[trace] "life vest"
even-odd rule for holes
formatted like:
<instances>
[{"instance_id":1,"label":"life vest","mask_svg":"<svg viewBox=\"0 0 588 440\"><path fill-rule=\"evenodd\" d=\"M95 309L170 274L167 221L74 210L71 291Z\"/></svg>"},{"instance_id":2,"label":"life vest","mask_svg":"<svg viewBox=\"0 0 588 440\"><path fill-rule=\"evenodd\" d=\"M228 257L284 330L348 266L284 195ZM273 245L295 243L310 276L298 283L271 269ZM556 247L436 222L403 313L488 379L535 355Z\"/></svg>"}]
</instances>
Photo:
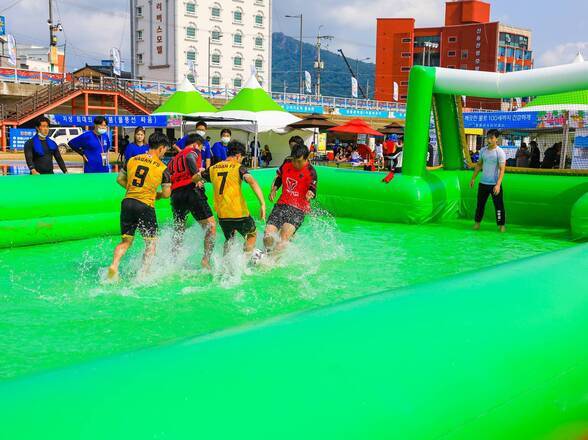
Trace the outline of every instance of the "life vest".
<instances>
[{"instance_id":1,"label":"life vest","mask_svg":"<svg viewBox=\"0 0 588 440\"><path fill-rule=\"evenodd\" d=\"M192 154L196 155L197 170L202 169L202 157L199 151L193 148L189 148L183 150L175 156L168 166L168 170L170 171L172 184L172 191L193 184L192 180L193 174L188 165L187 160L188 155Z\"/></svg>"}]
</instances>

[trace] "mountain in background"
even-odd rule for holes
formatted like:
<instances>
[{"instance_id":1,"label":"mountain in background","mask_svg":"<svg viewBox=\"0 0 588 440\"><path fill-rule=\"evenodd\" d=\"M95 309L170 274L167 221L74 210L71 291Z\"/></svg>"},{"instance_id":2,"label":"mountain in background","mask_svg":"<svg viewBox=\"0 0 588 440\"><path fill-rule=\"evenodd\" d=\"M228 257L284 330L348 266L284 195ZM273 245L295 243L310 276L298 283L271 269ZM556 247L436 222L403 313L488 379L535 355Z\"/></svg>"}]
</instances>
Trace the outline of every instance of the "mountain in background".
<instances>
[{"instance_id":1,"label":"mountain in background","mask_svg":"<svg viewBox=\"0 0 588 440\"><path fill-rule=\"evenodd\" d=\"M282 33L274 33L272 37L272 88L274 92L283 92L285 81L288 93L296 93L299 88L299 40L288 36ZM351 97L351 74L341 54L321 49L321 56L326 66L321 75L321 95L326 96ZM311 73L313 85L313 94L316 81L316 73L314 66L317 52L315 45L303 43L303 69ZM369 97L373 97L375 70L375 64L359 62L359 79L361 87L366 91L366 84L369 78ZM348 58L351 67L355 72L357 65L357 60ZM361 99L361 92L357 92Z\"/></svg>"}]
</instances>

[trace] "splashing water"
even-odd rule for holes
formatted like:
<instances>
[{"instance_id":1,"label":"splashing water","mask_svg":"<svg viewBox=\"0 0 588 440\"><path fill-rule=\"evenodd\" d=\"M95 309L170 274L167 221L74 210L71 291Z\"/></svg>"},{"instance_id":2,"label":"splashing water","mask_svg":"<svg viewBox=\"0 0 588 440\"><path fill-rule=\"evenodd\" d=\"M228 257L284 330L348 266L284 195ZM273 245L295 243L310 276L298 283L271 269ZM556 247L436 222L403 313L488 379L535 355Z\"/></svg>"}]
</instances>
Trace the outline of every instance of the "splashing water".
<instances>
[{"instance_id":1,"label":"splashing water","mask_svg":"<svg viewBox=\"0 0 588 440\"><path fill-rule=\"evenodd\" d=\"M350 299L497 264L570 246L565 232L556 230L512 228L507 235L496 234L493 227L475 234L469 230L471 224L464 222L418 226L392 225L333 218L320 212L306 221L291 244L280 258L255 267L243 254L241 238L231 245L227 254L223 257L223 237L219 231L211 271L201 269L203 233L199 225L188 228L182 247L174 251L171 228L163 228L150 273L141 276L143 244L139 238L121 265L121 281L113 284L104 283L104 276L118 238L112 237L5 250L0 250L0 355L0 379L6 379L37 371L131 350L157 345ZM262 249L263 224L259 224L257 247Z\"/></svg>"}]
</instances>

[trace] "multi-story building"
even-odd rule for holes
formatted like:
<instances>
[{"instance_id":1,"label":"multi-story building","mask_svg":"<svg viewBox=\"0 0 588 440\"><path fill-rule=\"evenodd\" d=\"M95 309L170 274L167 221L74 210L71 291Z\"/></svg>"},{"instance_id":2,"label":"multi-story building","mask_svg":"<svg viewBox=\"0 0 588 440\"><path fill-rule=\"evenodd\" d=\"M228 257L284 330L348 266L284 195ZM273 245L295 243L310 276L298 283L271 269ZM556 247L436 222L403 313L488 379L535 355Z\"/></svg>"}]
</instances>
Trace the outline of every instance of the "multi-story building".
<instances>
[{"instance_id":1,"label":"multi-story building","mask_svg":"<svg viewBox=\"0 0 588 440\"><path fill-rule=\"evenodd\" d=\"M533 53L531 49L531 31L490 21L491 4L477 0L456 0L446 2L445 25L441 27L415 28L415 20L411 18L379 18L377 25L377 46L375 99L390 101L394 100L396 87L398 100L403 102L407 99L409 72L414 65L439 66L449 68L495 72L511 72L533 68ZM495 108L500 108L500 101L492 101L480 100L468 105Z\"/></svg>"},{"instance_id":2,"label":"multi-story building","mask_svg":"<svg viewBox=\"0 0 588 440\"><path fill-rule=\"evenodd\" d=\"M271 0L131 0L131 51L133 62L132 70L135 78L149 80L180 82L186 77L199 86L209 86L213 88L240 88L250 75L253 65L257 71L258 79L264 88L271 91Z\"/></svg>"}]
</instances>

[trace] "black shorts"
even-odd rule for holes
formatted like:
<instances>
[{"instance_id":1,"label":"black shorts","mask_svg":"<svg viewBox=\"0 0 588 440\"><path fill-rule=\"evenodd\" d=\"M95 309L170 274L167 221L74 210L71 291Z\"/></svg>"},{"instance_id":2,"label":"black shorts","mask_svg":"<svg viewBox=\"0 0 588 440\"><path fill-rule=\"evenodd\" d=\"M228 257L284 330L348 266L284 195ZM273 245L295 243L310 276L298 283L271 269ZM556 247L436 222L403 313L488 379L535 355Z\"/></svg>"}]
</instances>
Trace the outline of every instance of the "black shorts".
<instances>
[{"instance_id":1,"label":"black shorts","mask_svg":"<svg viewBox=\"0 0 588 440\"><path fill-rule=\"evenodd\" d=\"M124 236L134 237L137 229L138 229L144 238L155 238L158 228L155 208L148 205L135 199L126 198L122 201L120 218L121 234Z\"/></svg>"},{"instance_id":2,"label":"black shorts","mask_svg":"<svg viewBox=\"0 0 588 440\"><path fill-rule=\"evenodd\" d=\"M202 221L214 216L210 207L204 190L200 189L191 185L172 191L171 197L171 204L175 222L184 223L189 212L198 221Z\"/></svg>"},{"instance_id":3,"label":"black shorts","mask_svg":"<svg viewBox=\"0 0 588 440\"><path fill-rule=\"evenodd\" d=\"M235 219L219 219L219 223L222 230L224 234L226 240L230 240L237 232L244 237L246 237L256 232L256 226L255 222L251 216L243 218Z\"/></svg>"},{"instance_id":4,"label":"black shorts","mask_svg":"<svg viewBox=\"0 0 588 440\"><path fill-rule=\"evenodd\" d=\"M275 226L277 229L281 229L284 224L290 224L298 230L303 223L305 218L305 212L299 209L289 205L282 204L278 204L274 206L266 224Z\"/></svg>"}]
</instances>

